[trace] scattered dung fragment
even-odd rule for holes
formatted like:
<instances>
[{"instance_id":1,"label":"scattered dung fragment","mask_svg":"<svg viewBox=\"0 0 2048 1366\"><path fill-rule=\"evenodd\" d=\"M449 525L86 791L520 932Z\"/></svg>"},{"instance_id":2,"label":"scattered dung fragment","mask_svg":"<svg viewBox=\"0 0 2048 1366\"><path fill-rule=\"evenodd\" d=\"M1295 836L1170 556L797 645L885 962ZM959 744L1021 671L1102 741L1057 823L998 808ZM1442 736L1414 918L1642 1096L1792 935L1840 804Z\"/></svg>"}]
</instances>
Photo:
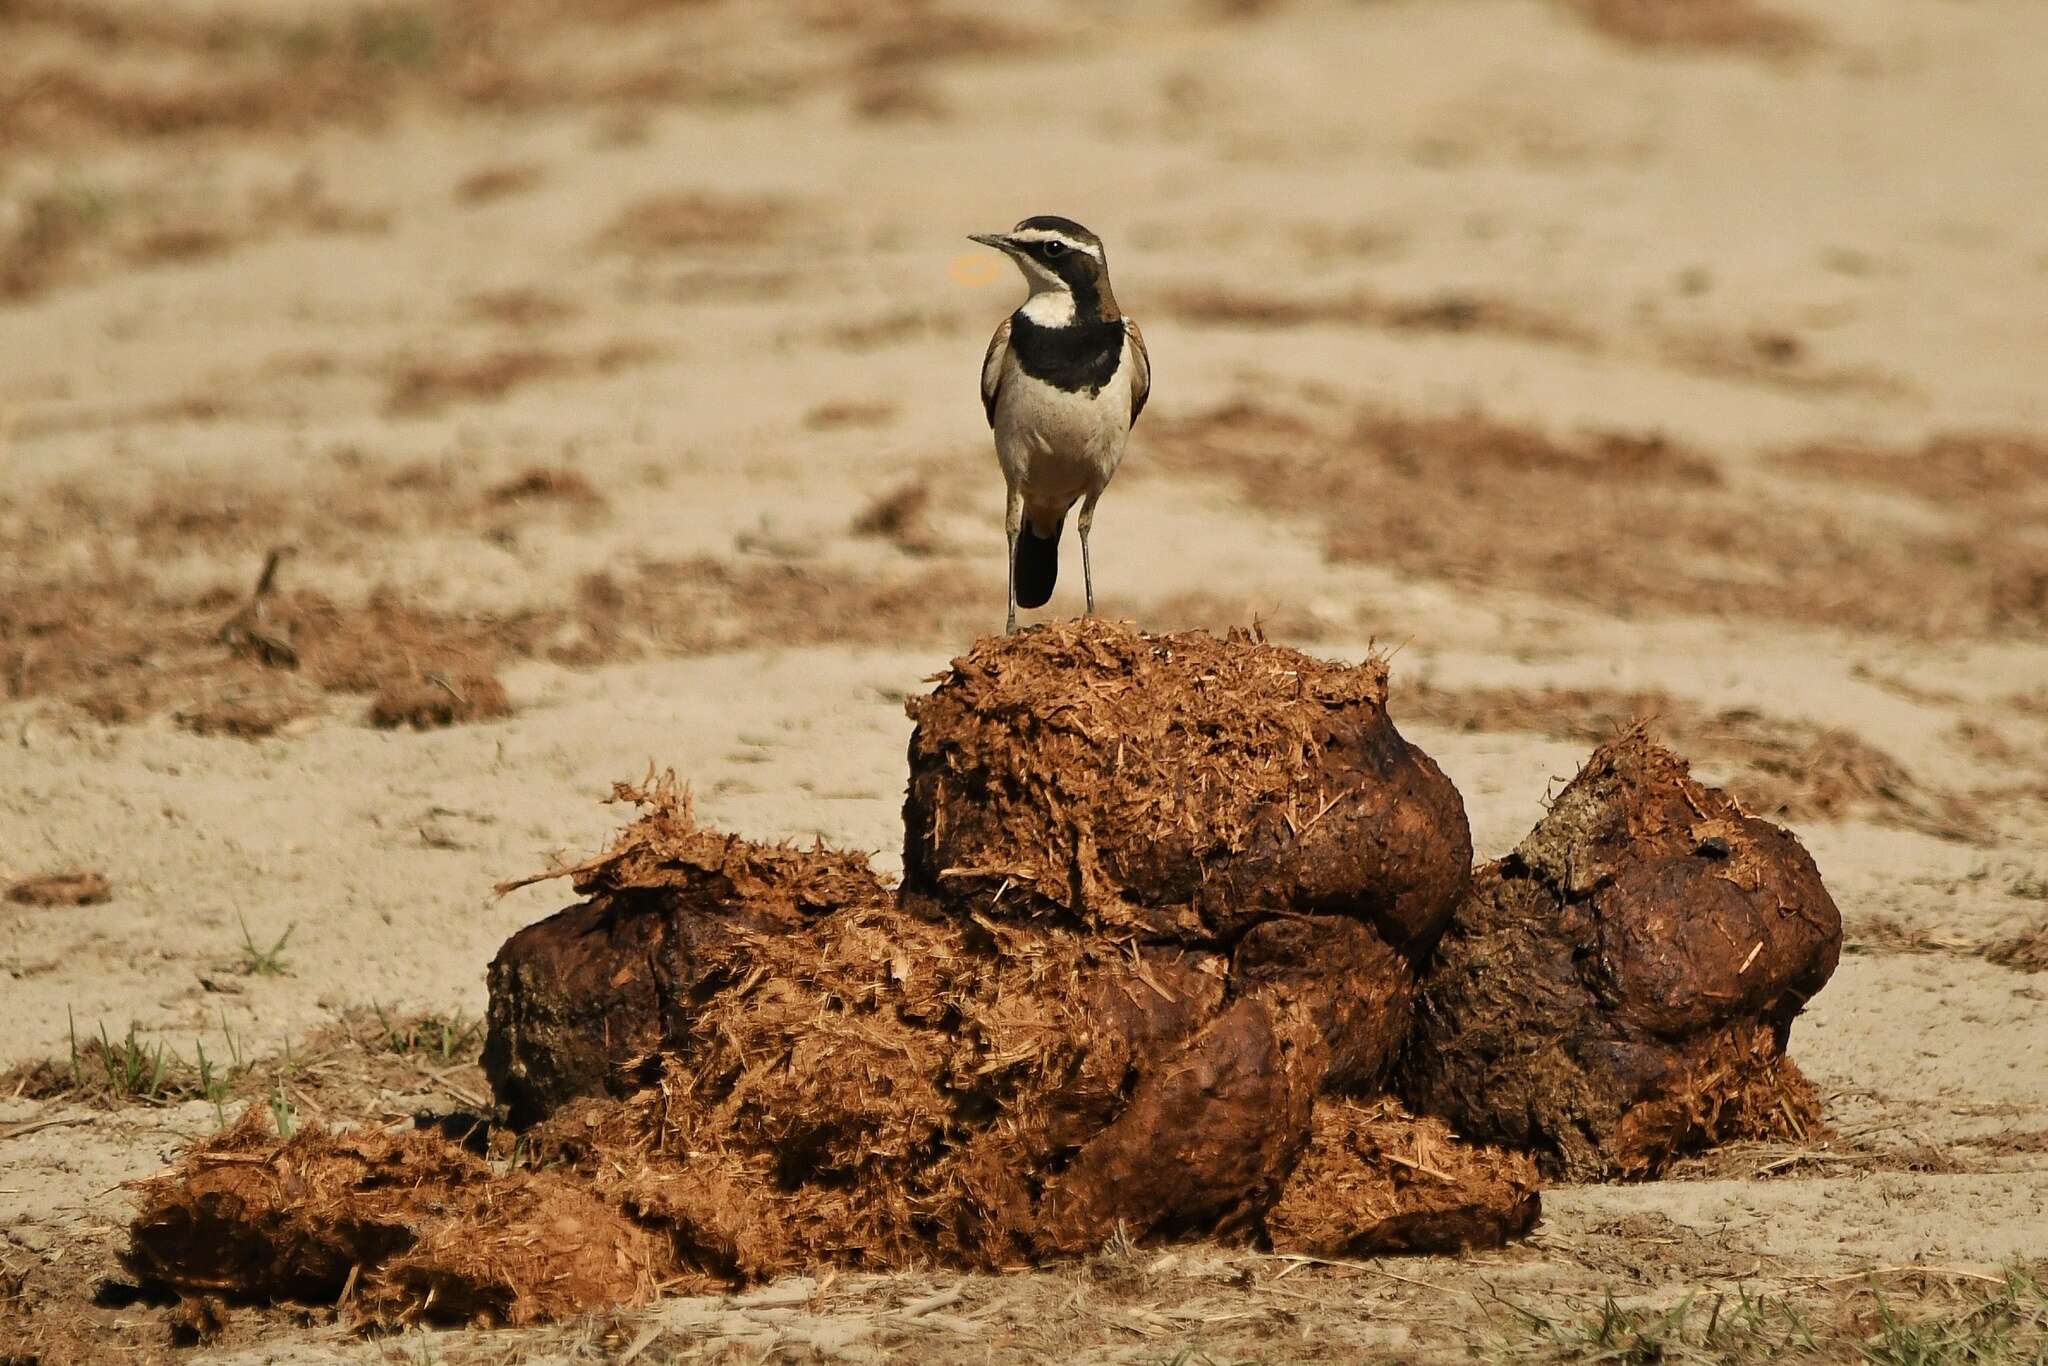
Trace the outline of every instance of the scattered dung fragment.
<instances>
[{"instance_id":1,"label":"scattered dung fragment","mask_svg":"<svg viewBox=\"0 0 2048 1366\"><path fill-rule=\"evenodd\" d=\"M17 904L35 906L79 906L103 903L111 898L111 884L103 874L89 870L67 870L17 879L7 889L7 900Z\"/></svg>"},{"instance_id":2,"label":"scattered dung fragment","mask_svg":"<svg viewBox=\"0 0 2048 1366\"><path fill-rule=\"evenodd\" d=\"M1463 1143L1438 1119L1408 1115L1391 1096L1361 1102L1327 1099L1316 1102L1311 1140L1265 1223L1275 1251L1327 1257L1354 1257L1406 1252L1447 1254L1500 1246L1532 1229L1541 1211L1536 1163L1525 1154Z\"/></svg>"},{"instance_id":3,"label":"scattered dung fragment","mask_svg":"<svg viewBox=\"0 0 2048 1366\"><path fill-rule=\"evenodd\" d=\"M1819 1124L1816 1097L1783 1052L1792 1019L1833 972L1841 946L1841 919L1810 858L1789 832L1751 816L1726 795L1692 780L1684 762L1635 730L1599 748L1515 852L1478 870L1428 973L1401 1084L1405 1100L1473 1139L1533 1150L1551 1170L1575 1180L1656 1175L1678 1154L1739 1137L1802 1137Z\"/></svg>"},{"instance_id":4,"label":"scattered dung fragment","mask_svg":"<svg viewBox=\"0 0 2048 1366\"><path fill-rule=\"evenodd\" d=\"M441 728L462 723L508 716L512 710L508 694L494 675L470 671L451 678L440 674L409 676L388 680L378 691L366 715L370 724L381 729L395 729L403 726L418 730Z\"/></svg>"},{"instance_id":5,"label":"scattered dung fragment","mask_svg":"<svg viewBox=\"0 0 2048 1366\"><path fill-rule=\"evenodd\" d=\"M191 1296L345 1306L370 1323L525 1324L644 1299L678 1271L667 1241L637 1225L573 1180L545 1171L494 1172L489 1164L439 1136L420 1131L332 1133L308 1126L287 1141L276 1136L260 1108L252 1107L239 1122L191 1151L172 1171L137 1183L139 1208L124 1261L141 1282Z\"/></svg>"},{"instance_id":6,"label":"scattered dung fragment","mask_svg":"<svg viewBox=\"0 0 2048 1366\"><path fill-rule=\"evenodd\" d=\"M1358 918L1411 960L1425 957L1466 885L1470 838L1460 796L1431 759L1402 738L1385 713L1387 665L1376 657L1354 666L1322 661L1239 632L1221 640L1198 631L1157 637L1093 618L981 640L928 695L911 701L910 789L906 803L905 885L966 913L1072 919L1107 932L1187 943L1231 942L1261 920L1289 912Z\"/></svg>"},{"instance_id":7,"label":"scattered dung fragment","mask_svg":"<svg viewBox=\"0 0 2048 1366\"><path fill-rule=\"evenodd\" d=\"M810 917L841 908L887 903L889 894L861 854L763 845L698 827L690 800L671 773L641 785L617 784L611 797L645 809L603 856L542 877L565 876L589 900L527 927L507 941L489 968L490 1005L483 1065L515 1125L532 1124L578 1095L630 1093L638 1084L618 1072L628 1061L659 1051L686 1036L692 1007L735 979L719 975L741 936L787 933ZM503 884L500 893L542 879L532 878Z\"/></svg>"}]
</instances>

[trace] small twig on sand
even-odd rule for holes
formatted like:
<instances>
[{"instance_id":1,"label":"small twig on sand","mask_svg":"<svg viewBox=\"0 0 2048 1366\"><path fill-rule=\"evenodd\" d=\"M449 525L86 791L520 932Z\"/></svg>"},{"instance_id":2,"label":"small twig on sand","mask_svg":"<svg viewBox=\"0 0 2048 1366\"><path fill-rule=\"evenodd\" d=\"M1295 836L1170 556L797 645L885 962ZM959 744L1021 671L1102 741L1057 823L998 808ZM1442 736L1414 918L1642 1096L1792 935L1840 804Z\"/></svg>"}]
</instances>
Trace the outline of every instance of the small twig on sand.
<instances>
[{"instance_id":1,"label":"small twig on sand","mask_svg":"<svg viewBox=\"0 0 2048 1366\"><path fill-rule=\"evenodd\" d=\"M1432 1283L1399 1275L1367 1262L1319 1257L1304 1254L1282 1253L1262 1253L1257 1255L1276 1260L1305 1265L1321 1266L1358 1271L1379 1275L1388 1279L1445 1294L1442 1287Z\"/></svg>"},{"instance_id":2,"label":"small twig on sand","mask_svg":"<svg viewBox=\"0 0 2048 1366\"><path fill-rule=\"evenodd\" d=\"M1793 1167L1809 1163L1826 1165L1855 1163L1858 1159L1853 1157L1817 1151L1801 1151L1766 1163L1751 1171L1751 1177L1762 1177Z\"/></svg>"},{"instance_id":3,"label":"small twig on sand","mask_svg":"<svg viewBox=\"0 0 2048 1366\"><path fill-rule=\"evenodd\" d=\"M627 1366L641 1356L660 1336L663 1331L663 1325L658 1322L645 1326L616 1359L616 1366Z\"/></svg>"},{"instance_id":4,"label":"small twig on sand","mask_svg":"<svg viewBox=\"0 0 2048 1366\"><path fill-rule=\"evenodd\" d=\"M964 1285L957 1285L949 1289L906 1304L896 1312L899 1317L910 1319L919 1318L936 1310L956 1303L964 1297Z\"/></svg>"},{"instance_id":5,"label":"small twig on sand","mask_svg":"<svg viewBox=\"0 0 2048 1366\"><path fill-rule=\"evenodd\" d=\"M23 1137L36 1132L56 1127L87 1123L91 1118L88 1116L57 1118L29 1122L0 1130L0 1141Z\"/></svg>"},{"instance_id":6,"label":"small twig on sand","mask_svg":"<svg viewBox=\"0 0 2048 1366\"><path fill-rule=\"evenodd\" d=\"M1876 1267L1833 1277L1814 1278L1814 1283L1821 1286L1834 1286L1858 1280L1887 1275L1913 1274L1974 1280L1993 1285L2005 1285L2005 1278L1963 1268L1928 1265L1901 1265L1886 1267Z\"/></svg>"}]
</instances>

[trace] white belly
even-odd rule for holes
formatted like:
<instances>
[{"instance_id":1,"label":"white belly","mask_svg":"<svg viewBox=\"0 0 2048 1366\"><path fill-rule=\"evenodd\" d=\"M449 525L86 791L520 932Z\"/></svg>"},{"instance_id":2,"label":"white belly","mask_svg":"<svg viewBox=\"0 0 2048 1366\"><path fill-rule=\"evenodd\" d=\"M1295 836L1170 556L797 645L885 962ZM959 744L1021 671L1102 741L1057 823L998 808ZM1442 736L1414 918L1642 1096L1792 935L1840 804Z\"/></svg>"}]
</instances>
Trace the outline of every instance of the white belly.
<instances>
[{"instance_id":1,"label":"white belly","mask_svg":"<svg viewBox=\"0 0 2048 1366\"><path fill-rule=\"evenodd\" d=\"M1045 531L1080 497L1101 494L1121 462L1130 428L1130 367L1126 356L1108 382L1096 393L1061 391L1013 368L1003 381L993 423L999 462L1009 483L1022 491L1026 514L1038 530Z\"/></svg>"}]
</instances>

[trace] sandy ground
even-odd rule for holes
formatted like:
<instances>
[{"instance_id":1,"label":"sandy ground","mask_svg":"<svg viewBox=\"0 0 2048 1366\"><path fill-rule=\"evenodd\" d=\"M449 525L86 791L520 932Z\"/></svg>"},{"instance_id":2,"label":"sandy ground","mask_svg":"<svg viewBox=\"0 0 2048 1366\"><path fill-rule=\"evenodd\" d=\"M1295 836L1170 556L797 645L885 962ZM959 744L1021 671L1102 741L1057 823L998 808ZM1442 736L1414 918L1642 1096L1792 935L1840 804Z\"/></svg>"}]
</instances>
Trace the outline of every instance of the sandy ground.
<instances>
[{"instance_id":1,"label":"sandy ground","mask_svg":"<svg viewBox=\"0 0 2048 1366\"><path fill-rule=\"evenodd\" d=\"M600 844L622 816L593 799L653 764L676 768L711 821L756 837L822 837L897 858L907 695L1002 615L1000 488L973 385L984 340L1019 291L963 234L1054 211L1097 229L1152 349L1156 390L1094 537L1104 610L1158 628L1245 622L1335 658L1395 646L1396 717L1463 790L1482 855L1511 847L1598 737L1643 714L1702 770L1799 829L1844 911L1852 952L1792 1036L1836 1133L1814 1148L1728 1151L1655 1185L1552 1190L1537 1238L1483 1258L1320 1268L1207 1249L1123 1251L1042 1275L793 1281L736 1304L694 1301L539 1333L359 1340L321 1319L238 1313L215 1360L885 1359L1296 1360L1514 1350L1532 1332L1510 1303L1570 1321L1607 1293L1649 1305L1749 1286L1853 1321L1866 1279L1928 1302L2048 1254L2048 576L2048 162L2047 10L2030 0L1783 7L1474 0L1010 7L687 4L330 7L84 0L0 6L0 884L80 867L109 881L95 905L0 904L1 1068L70 1058L74 1035L262 1061L216 1104L0 1091L0 1317L134 1356L168 1351L156 1310L91 1306L130 1207L121 1188L249 1102L341 1119L460 1104L478 1089L473 1038L439 1054L383 1046L375 1018L475 1019L496 945L563 901L559 883L493 898L492 883ZM273 609L330 633L295 672L261 662L263 622L239 613L273 545L288 545ZM510 713L424 731L365 720L394 677L469 707L501 682ZM1078 564L1051 609L1079 610Z\"/></svg>"}]
</instances>

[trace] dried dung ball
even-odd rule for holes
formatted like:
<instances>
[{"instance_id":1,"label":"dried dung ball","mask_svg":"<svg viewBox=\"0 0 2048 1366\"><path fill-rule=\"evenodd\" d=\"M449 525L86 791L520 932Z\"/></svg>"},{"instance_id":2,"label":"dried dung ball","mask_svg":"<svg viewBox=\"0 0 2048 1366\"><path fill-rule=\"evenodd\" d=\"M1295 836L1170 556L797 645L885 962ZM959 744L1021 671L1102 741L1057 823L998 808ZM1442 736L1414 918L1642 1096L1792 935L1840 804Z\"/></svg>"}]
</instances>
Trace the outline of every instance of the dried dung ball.
<instances>
[{"instance_id":1,"label":"dried dung ball","mask_svg":"<svg viewBox=\"0 0 2048 1366\"><path fill-rule=\"evenodd\" d=\"M891 896L860 853L755 843L697 826L690 800L671 773L640 786L617 784L612 797L644 808L608 851L582 865L542 876L568 875L577 891L590 899L517 932L502 948L488 969L489 1005L483 1065L514 1126L533 1124L578 1095L631 1093L641 1083L619 1069L686 1036L692 1012L706 997L737 979L720 976L736 942L745 935L789 932L810 918L842 907L889 903ZM539 879L504 883L504 892Z\"/></svg>"},{"instance_id":2,"label":"dried dung ball","mask_svg":"<svg viewBox=\"0 0 2048 1366\"><path fill-rule=\"evenodd\" d=\"M1400 736L1385 712L1387 668L1377 657L1355 666L1322 661L1242 633L1145 635L1124 624L1087 619L979 641L927 696L913 700L905 855L905 884L966 914L1065 918L1105 931L1187 943L1227 942L1276 914L1301 913L1359 918L1406 956L1425 956L1466 883L1471 847L1461 799L1435 763Z\"/></svg>"},{"instance_id":3,"label":"dried dung ball","mask_svg":"<svg viewBox=\"0 0 2048 1366\"><path fill-rule=\"evenodd\" d=\"M1654 1175L1680 1152L1740 1137L1797 1136L1818 1123L1816 1098L1783 1052L1791 1021L1836 967L1841 941L1840 917L1810 857L1790 832L1748 814L1730 797L1693 780L1684 761L1635 731L1599 748L1515 852L1478 870L1424 980L1417 1025L1399 1085L1411 1106L1444 1118L1466 1137L1531 1149L1551 1168L1574 1180Z\"/></svg>"}]
</instances>

